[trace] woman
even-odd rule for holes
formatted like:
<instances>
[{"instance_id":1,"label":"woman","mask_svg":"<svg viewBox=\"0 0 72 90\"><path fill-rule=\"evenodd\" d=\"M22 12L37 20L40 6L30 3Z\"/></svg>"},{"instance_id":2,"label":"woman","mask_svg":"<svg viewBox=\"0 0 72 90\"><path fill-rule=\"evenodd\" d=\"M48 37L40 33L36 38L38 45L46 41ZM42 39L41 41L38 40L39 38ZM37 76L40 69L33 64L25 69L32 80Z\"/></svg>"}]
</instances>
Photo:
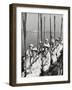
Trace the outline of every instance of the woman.
<instances>
[{"instance_id":1,"label":"woman","mask_svg":"<svg viewBox=\"0 0 72 90\"><path fill-rule=\"evenodd\" d=\"M48 71L50 66L51 59L50 56L49 47L50 49L49 45L46 45L45 43L44 48L44 53L42 58L43 60L43 75L48 75Z\"/></svg>"},{"instance_id":2,"label":"woman","mask_svg":"<svg viewBox=\"0 0 72 90\"><path fill-rule=\"evenodd\" d=\"M32 52L33 54L32 58L31 59L31 72L28 76L27 74L27 77L35 77L40 76L41 70L41 59L38 55L38 53L37 55L38 51L37 48L33 48Z\"/></svg>"}]
</instances>

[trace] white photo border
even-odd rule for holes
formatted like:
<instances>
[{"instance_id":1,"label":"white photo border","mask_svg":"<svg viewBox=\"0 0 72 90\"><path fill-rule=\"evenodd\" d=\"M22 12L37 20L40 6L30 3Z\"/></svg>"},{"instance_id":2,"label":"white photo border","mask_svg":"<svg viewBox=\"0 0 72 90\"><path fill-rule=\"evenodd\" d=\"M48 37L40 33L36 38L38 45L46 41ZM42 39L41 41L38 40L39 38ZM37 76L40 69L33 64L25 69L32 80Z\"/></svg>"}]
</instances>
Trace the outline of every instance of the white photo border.
<instances>
[{"instance_id":1,"label":"white photo border","mask_svg":"<svg viewBox=\"0 0 72 90\"><path fill-rule=\"evenodd\" d=\"M30 83L45 82L52 82L56 81L54 82L59 81L68 81L68 10L63 10L65 9L61 10L63 9L49 9L51 8L47 9L49 8L44 9L42 8L38 8L24 7L16 7L16 82L17 84L20 83L18 84L23 83ZM61 76L50 76L36 77L27 78L25 77L26 78L21 77L21 12L26 12L35 13L39 13L54 14L63 14L63 41L64 45L62 46L64 46L63 51L63 75Z\"/></svg>"}]
</instances>

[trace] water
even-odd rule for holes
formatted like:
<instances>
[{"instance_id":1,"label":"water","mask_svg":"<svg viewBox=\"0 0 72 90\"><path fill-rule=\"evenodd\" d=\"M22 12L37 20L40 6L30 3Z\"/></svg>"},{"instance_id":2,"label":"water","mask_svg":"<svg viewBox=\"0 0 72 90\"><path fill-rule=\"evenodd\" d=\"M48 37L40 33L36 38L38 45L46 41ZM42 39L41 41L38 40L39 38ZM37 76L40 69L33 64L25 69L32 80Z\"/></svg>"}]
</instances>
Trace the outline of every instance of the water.
<instances>
[{"instance_id":1,"label":"water","mask_svg":"<svg viewBox=\"0 0 72 90\"><path fill-rule=\"evenodd\" d=\"M41 36L39 32L39 39L38 36L38 32L27 31L29 32L26 33L26 50L27 48L28 50L29 44L33 44L36 48L37 46L37 41L38 43L41 39ZM44 35L44 31L42 34L42 39L44 43L44 39L47 38L49 39L49 43L50 41L50 32L45 32L45 37ZM24 54L24 50L25 52L24 45L24 36L22 32L22 34L21 46L22 50L22 57ZM57 38L61 35L59 34L61 33L57 32L56 32L55 36L56 34L55 38ZM54 37L54 32L51 33L52 37Z\"/></svg>"}]
</instances>

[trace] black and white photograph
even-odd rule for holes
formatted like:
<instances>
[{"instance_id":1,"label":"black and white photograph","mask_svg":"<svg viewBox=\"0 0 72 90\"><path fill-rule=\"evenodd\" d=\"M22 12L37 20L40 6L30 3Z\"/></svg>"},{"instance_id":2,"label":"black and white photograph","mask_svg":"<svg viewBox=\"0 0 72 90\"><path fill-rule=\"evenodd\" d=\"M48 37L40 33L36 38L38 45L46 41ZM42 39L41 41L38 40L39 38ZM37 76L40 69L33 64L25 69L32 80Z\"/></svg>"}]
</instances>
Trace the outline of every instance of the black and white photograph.
<instances>
[{"instance_id":1,"label":"black and white photograph","mask_svg":"<svg viewBox=\"0 0 72 90\"><path fill-rule=\"evenodd\" d=\"M65 83L70 82L70 50L69 52L70 44L70 23L70 8L68 7L51 6L35 5L16 4L15 4L12 6L11 19L11 40L11 44L10 44L12 48L11 51L11 58L10 65L11 70L10 75L12 82L11 84L16 85L37 85L46 84Z\"/></svg>"},{"instance_id":2,"label":"black and white photograph","mask_svg":"<svg viewBox=\"0 0 72 90\"><path fill-rule=\"evenodd\" d=\"M50 76L54 76L63 75L63 14L52 14L36 13L26 13L22 12L21 15L21 77L33 77Z\"/></svg>"}]
</instances>

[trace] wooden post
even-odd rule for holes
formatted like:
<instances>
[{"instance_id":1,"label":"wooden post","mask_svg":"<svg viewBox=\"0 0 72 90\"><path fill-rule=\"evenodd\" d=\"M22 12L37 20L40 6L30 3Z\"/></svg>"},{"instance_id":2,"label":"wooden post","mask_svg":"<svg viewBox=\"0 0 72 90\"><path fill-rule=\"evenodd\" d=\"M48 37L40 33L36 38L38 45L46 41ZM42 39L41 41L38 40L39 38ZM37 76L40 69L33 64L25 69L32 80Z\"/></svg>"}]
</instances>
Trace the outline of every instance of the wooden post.
<instances>
[{"instance_id":1,"label":"wooden post","mask_svg":"<svg viewBox=\"0 0 72 90\"><path fill-rule=\"evenodd\" d=\"M24 62L25 70L25 77L26 75L26 23L27 17L27 13L25 13L25 16L23 18L23 26L24 38L24 51L25 63Z\"/></svg>"},{"instance_id":2,"label":"wooden post","mask_svg":"<svg viewBox=\"0 0 72 90\"><path fill-rule=\"evenodd\" d=\"M55 19L56 19L54 15L54 41L55 39L55 28L56 30L55 25Z\"/></svg>"},{"instance_id":3,"label":"wooden post","mask_svg":"<svg viewBox=\"0 0 72 90\"><path fill-rule=\"evenodd\" d=\"M42 15L40 13L40 20L41 24L40 22L41 28L41 42L42 40Z\"/></svg>"},{"instance_id":4,"label":"wooden post","mask_svg":"<svg viewBox=\"0 0 72 90\"><path fill-rule=\"evenodd\" d=\"M51 14L50 17L50 46L51 44L51 37L52 39L51 30Z\"/></svg>"},{"instance_id":5,"label":"wooden post","mask_svg":"<svg viewBox=\"0 0 72 90\"><path fill-rule=\"evenodd\" d=\"M37 47L38 49L39 37L39 12L38 15L38 28L37 39Z\"/></svg>"},{"instance_id":6,"label":"wooden post","mask_svg":"<svg viewBox=\"0 0 72 90\"><path fill-rule=\"evenodd\" d=\"M51 14L50 17L50 57L51 55L51 37L52 39L51 32Z\"/></svg>"},{"instance_id":7,"label":"wooden post","mask_svg":"<svg viewBox=\"0 0 72 90\"><path fill-rule=\"evenodd\" d=\"M45 15L44 17L44 42L45 40Z\"/></svg>"},{"instance_id":8,"label":"wooden post","mask_svg":"<svg viewBox=\"0 0 72 90\"><path fill-rule=\"evenodd\" d=\"M42 15L40 13L40 25L41 37L41 43L42 41ZM41 56L42 65L42 70L41 74L43 77L43 59ZM41 48L41 55L42 57L42 44L40 48Z\"/></svg>"},{"instance_id":9,"label":"wooden post","mask_svg":"<svg viewBox=\"0 0 72 90\"><path fill-rule=\"evenodd\" d=\"M63 38L63 34L62 36L63 32L63 17L61 17L61 27L60 38L61 40Z\"/></svg>"}]
</instances>

